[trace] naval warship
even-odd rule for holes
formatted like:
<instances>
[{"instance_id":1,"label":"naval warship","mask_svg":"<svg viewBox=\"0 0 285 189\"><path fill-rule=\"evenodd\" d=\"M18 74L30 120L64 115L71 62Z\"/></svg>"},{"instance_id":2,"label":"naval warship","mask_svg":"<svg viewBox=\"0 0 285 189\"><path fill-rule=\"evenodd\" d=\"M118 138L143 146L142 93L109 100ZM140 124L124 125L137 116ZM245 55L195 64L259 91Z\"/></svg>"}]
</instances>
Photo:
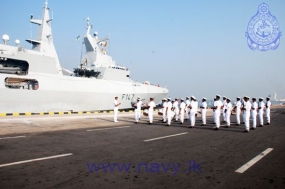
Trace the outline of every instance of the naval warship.
<instances>
[{"instance_id":1,"label":"naval warship","mask_svg":"<svg viewBox=\"0 0 285 189\"><path fill-rule=\"evenodd\" d=\"M16 40L14 46L8 44L9 36L5 34L2 36L3 44L0 44L0 82L0 92L1 96L0 101L0 113L27 112L92 111L113 109L114 96L118 96L120 103L121 101L120 109L126 109L131 108L131 104L139 97L147 101L152 96L157 103L168 94L168 89L161 87L152 85L148 82L141 83L133 81L130 77L130 70L124 67L117 65L108 54L104 48L107 44L108 38L98 38L98 33L90 34L91 26L89 19L87 19L87 30L84 39L84 43L86 51L81 60L78 67L71 74L63 68L60 63L53 42L51 23L53 19L50 16L47 0L46 0L43 9L43 14L41 19L35 19L31 15L30 22L39 26L37 37L36 39L27 39L26 41L32 44L32 49L26 49L20 46L20 40Z\"/></svg>"}]
</instances>

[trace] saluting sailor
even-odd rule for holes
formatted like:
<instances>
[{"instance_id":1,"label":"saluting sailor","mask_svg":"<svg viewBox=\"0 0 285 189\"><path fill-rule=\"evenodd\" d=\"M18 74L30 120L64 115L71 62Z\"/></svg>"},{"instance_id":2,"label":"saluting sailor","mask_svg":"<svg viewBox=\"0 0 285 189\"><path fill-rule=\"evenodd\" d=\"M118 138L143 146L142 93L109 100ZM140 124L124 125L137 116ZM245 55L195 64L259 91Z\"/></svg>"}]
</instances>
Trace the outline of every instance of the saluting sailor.
<instances>
[{"instance_id":1,"label":"saluting sailor","mask_svg":"<svg viewBox=\"0 0 285 189\"><path fill-rule=\"evenodd\" d=\"M165 97L162 101L162 105L163 117L163 123L166 123L167 116L166 112L167 106L167 101Z\"/></svg>"},{"instance_id":2,"label":"saluting sailor","mask_svg":"<svg viewBox=\"0 0 285 189\"><path fill-rule=\"evenodd\" d=\"M212 108L214 111L214 115L216 127L214 127L214 130L219 130L220 125L220 121L221 109L223 105L223 104L220 99L220 97L217 93L215 100L216 99L214 103L214 106Z\"/></svg>"},{"instance_id":3,"label":"saluting sailor","mask_svg":"<svg viewBox=\"0 0 285 189\"><path fill-rule=\"evenodd\" d=\"M225 115L226 119L226 123L227 125L226 126L227 128L230 127L231 123L230 119L232 108L231 99L227 98L226 102Z\"/></svg>"},{"instance_id":4,"label":"saluting sailor","mask_svg":"<svg viewBox=\"0 0 285 189\"><path fill-rule=\"evenodd\" d=\"M196 117L195 115L197 111L198 107L198 102L197 102L195 97L193 96L191 96L191 101L189 106L190 110L190 128L193 128L195 125Z\"/></svg>"},{"instance_id":5,"label":"saluting sailor","mask_svg":"<svg viewBox=\"0 0 285 189\"><path fill-rule=\"evenodd\" d=\"M134 105L135 111L134 109L135 113L135 123L138 123L140 118L141 110L142 102L138 96L136 104Z\"/></svg>"},{"instance_id":6,"label":"saluting sailor","mask_svg":"<svg viewBox=\"0 0 285 189\"><path fill-rule=\"evenodd\" d=\"M185 118L188 119L189 119L190 108L189 110L190 101L189 99L190 99L187 95L186 99L185 104L186 102L186 113Z\"/></svg>"},{"instance_id":7,"label":"saluting sailor","mask_svg":"<svg viewBox=\"0 0 285 189\"><path fill-rule=\"evenodd\" d=\"M114 122L118 122L117 118L118 112L118 106L122 104L118 102L118 96L115 96L115 99L113 103L114 107Z\"/></svg>"},{"instance_id":8,"label":"saluting sailor","mask_svg":"<svg viewBox=\"0 0 285 189\"><path fill-rule=\"evenodd\" d=\"M242 110L243 110L243 117L245 124L245 131L243 131L248 133L250 128L250 120L249 122L250 117L251 103L249 101L249 97L245 96L244 98L244 102Z\"/></svg>"},{"instance_id":9,"label":"saluting sailor","mask_svg":"<svg viewBox=\"0 0 285 189\"><path fill-rule=\"evenodd\" d=\"M165 126L170 126L172 118L172 112L171 108L172 110L172 105L171 98L169 98L168 97L167 102L168 100L167 105L166 111L167 115L167 125Z\"/></svg>"},{"instance_id":10,"label":"saluting sailor","mask_svg":"<svg viewBox=\"0 0 285 189\"><path fill-rule=\"evenodd\" d=\"M226 122L227 118L226 120L226 113L225 112L227 104L227 97L225 96L223 96L223 107L222 112L223 118L223 122Z\"/></svg>"},{"instance_id":11,"label":"saluting sailor","mask_svg":"<svg viewBox=\"0 0 285 189\"><path fill-rule=\"evenodd\" d=\"M180 106L180 111L179 112L181 124L183 124L184 120L184 116L185 112L186 104L184 101L185 100L181 98L180 101L181 101Z\"/></svg>"},{"instance_id":12,"label":"saluting sailor","mask_svg":"<svg viewBox=\"0 0 285 189\"><path fill-rule=\"evenodd\" d=\"M256 102L256 98L252 98L252 111L251 109L252 115L252 128L253 130L256 129L257 119L257 114L258 104Z\"/></svg>"},{"instance_id":13,"label":"saluting sailor","mask_svg":"<svg viewBox=\"0 0 285 189\"><path fill-rule=\"evenodd\" d=\"M263 127L263 118L265 103L264 105L263 99L261 96L259 99L258 105L258 109L259 121L260 125L258 126Z\"/></svg>"},{"instance_id":14,"label":"saluting sailor","mask_svg":"<svg viewBox=\"0 0 285 189\"><path fill-rule=\"evenodd\" d=\"M237 99L237 100L236 104L234 108L236 112L236 123L237 121L236 125L240 125L240 120L241 108L242 104L240 100L240 97L235 98Z\"/></svg>"},{"instance_id":15,"label":"saluting sailor","mask_svg":"<svg viewBox=\"0 0 285 189\"><path fill-rule=\"evenodd\" d=\"M266 109L266 111L267 125L271 124L270 123L270 108L271 106L270 97L267 97L266 99L267 101L265 105Z\"/></svg>"},{"instance_id":16,"label":"saluting sailor","mask_svg":"<svg viewBox=\"0 0 285 189\"><path fill-rule=\"evenodd\" d=\"M178 104L178 100L176 97L175 100L173 104L175 116L175 121L178 121L179 115L179 109Z\"/></svg>"},{"instance_id":17,"label":"saluting sailor","mask_svg":"<svg viewBox=\"0 0 285 189\"><path fill-rule=\"evenodd\" d=\"M201 110L202 124L201 126L205 126L206 124L206 118L207 104L206 100L208 99L204 98L203 98L201 103L200 106Z\"/></svg>"},{"instance_id":18,"label":"saluting sailor","mask_svg":"<svg viewBox=\"0 0 285 189\"><path fill-rule=\"evenodd\" d=\"M149 113L148 111L149 120L149 124L150 126L153 122L153 117L154 109L156 106L155 102L152 100L155 98L151 97L150 100L149 105L148 103L148 107Z\"/></svg>"}]
</instances>

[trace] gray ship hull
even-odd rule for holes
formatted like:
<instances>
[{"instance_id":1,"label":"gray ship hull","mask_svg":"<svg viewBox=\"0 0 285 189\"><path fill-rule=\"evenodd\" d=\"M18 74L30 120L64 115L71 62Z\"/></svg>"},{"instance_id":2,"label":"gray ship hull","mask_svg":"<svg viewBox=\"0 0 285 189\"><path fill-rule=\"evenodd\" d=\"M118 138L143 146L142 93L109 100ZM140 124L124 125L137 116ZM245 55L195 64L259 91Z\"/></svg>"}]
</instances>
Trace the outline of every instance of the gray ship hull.
<instances>
[{"instance_id":1,"label":"gray ship hull","mask_svg":"<svg viewBox=\"0 0 285 189\"><path fill-rule=\"evenodd\" d=\"M122 82L98 79L82 78L67 76L59 76L51 74L30 74L26 76L12 76L14 78L32 78L38 81L39 85L38 90L31 90L8 88L5 86L4 82L1 82L0 87L0 92L1 96L0 101L0 113L29 112L47 112L54 111L52 112L67 111L84 111L107 110L113 109L114 96L118 96L121 103L120 109L124 109L131 108L131 102L134 102L138 96L146 102L149 100L149 97L154 97L156 102L158 102L167 95L168 91L167 89L151 85L147 85L139 83L129 82ZM11 74L0 74L0 80L4 81L7 77L11 77Z\"/></svg>"}]
</instances>

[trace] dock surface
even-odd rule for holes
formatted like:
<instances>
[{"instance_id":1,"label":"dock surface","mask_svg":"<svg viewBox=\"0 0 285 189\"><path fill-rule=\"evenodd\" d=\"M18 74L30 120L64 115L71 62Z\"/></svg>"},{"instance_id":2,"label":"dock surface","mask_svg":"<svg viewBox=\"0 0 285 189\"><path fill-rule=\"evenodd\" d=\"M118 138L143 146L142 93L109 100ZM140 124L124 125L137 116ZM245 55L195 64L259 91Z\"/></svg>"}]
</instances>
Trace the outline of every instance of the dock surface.
<instances>
[{"instance_id":1,"label":"dock surface","mask_svg":"<svg viewBox=\"0 0 285 189\"><path fill-rule=\"evenodd\" d=\"M146 117L142 115L140 123L134 125L134 113L119 113L118 123L114 123L112 114L47 116L15 117L0 117L0 189L25 188L66 188L70 189L87 188L217 188L225 189L232 188L285 188L285 107L275 107L271 112L271 124L260 127L247 133L243 133L245 125L235 126L235 116L231 116L232 126L227 129L223 123L219 131L214 131L213 117L207 116L207 126L200 126L201 122L200 116L197 118L196 125L193 129L189 128L189 120L181 125L175 121L168 127L160 121L161 117L156 115L154 124L148 126Z\"/></svg>"}]
</instances>

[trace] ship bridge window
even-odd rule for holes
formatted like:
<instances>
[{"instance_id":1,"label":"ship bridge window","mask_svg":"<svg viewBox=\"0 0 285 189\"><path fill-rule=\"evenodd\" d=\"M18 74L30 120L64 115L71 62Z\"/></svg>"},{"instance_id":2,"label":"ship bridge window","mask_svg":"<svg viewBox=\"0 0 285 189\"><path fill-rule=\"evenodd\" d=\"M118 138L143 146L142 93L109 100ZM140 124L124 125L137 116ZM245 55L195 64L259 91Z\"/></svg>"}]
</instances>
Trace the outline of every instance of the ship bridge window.
<instances>
[{"instance_id":1,"label":"ship bridge window","mask_svg":"<svg viewBox=\"0 0 285 189\"><path fill-rule=\"evenodd\" d=\"M20 60L12 59L4 57L0 57L0 73L12 74L23 75L27 75L29 67L29 66L28 62Z\"/></svg>"},{"instance_id":2,"label":"ship bridge window","mask_svg":"<svg viewBox=\"0 0 285 189\"><path fill-rule=\"evenodd\" d=\"M32 90L38 90L39 86L39 82L38 81L34 79L22 78L17 78L7 77L5 80L5 86L10 89L15 89Z\"/></svg>"}]
</instances>

